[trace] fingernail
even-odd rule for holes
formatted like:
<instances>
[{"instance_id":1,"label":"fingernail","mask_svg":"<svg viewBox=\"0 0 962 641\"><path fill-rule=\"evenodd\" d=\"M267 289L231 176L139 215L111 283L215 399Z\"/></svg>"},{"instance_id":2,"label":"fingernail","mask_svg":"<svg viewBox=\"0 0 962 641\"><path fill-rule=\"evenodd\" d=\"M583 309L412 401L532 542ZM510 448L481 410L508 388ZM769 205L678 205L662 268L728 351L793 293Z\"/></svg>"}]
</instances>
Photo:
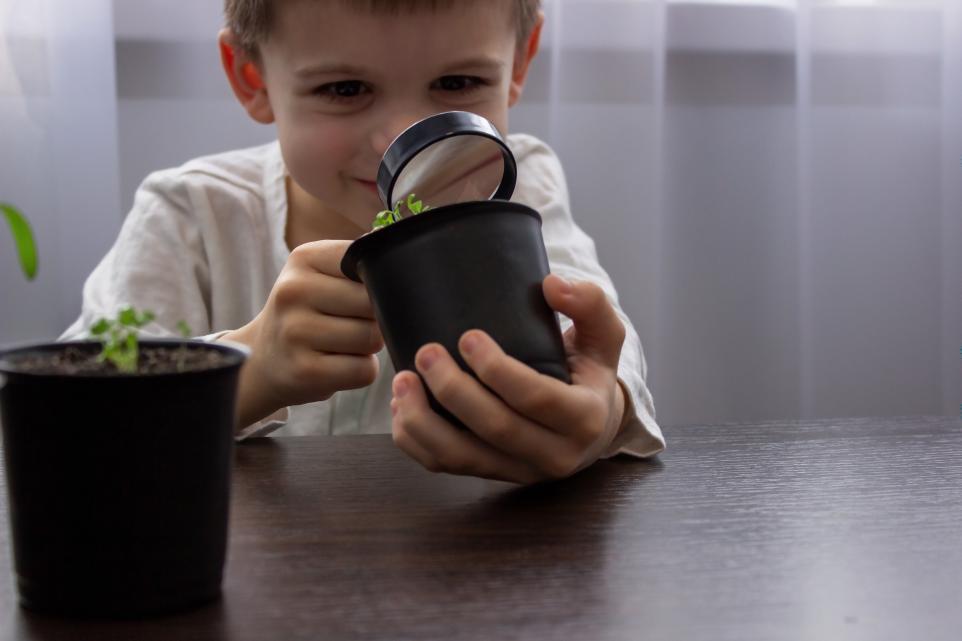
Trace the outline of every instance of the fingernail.
<instances>
[{"instance_id":1,"label":"fingernail","mask_svg":"<svg viewBox=\"0 0 962 641\"><path fill-rule=\"evenodd\" d=\"M403 398L407 394L408 390L408 385L406 381L402 378L395 378L393 386L394 395L398 398Z\"/></svg>"},{"instance_id":2,"label":"fingernail","mask_svg":"<svg viewBox=\"0 0 962 641\"><path fill-rule=\"evenodd\" d=\"M419 359L420 370L428 371L437 360L437 354L435 349L431 348L423 351Z\"/></svg>"},{"instance_id":3,"label":"fingernail","mask_svg":"<svg viewBox=\"0 0 962 641\"><path fill-rule=\"evenodd\" d=\"M476 334L470 333L465 335L462 339L461 344L463 351L468 354L473 353L479 344L479 340Z\"/></svg>"},{"instance_id":4,"label":"fingernail","mask_svg":"<svg viewBox=\"0 0 962 641\"><path fill-rule=\"evenodd\" d=\"M573 291L573 287L571 282L559 276L558 278L560 285L560 290L562 294L569 294Z\"/></svg>"}]
</instances>

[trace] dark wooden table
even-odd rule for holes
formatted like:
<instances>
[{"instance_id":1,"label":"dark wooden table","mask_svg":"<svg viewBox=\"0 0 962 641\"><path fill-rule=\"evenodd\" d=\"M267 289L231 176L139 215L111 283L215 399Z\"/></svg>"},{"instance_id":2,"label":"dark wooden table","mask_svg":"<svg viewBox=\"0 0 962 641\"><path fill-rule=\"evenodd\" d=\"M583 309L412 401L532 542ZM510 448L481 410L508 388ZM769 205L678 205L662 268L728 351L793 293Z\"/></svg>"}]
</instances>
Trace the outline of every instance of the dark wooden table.
<instances>
[{"instance_id":1,"label":"dark wooden table","mask_svg":"<svg viewBox=\"0 0 962 641\"><path fill-rule=\"evenodd\" d=\"M565 482L524 489L498 483L426 473L396 450L387 436L263 439L237 448L230 553L223 600L193 612L142 622L71 622L32 615L18 609L11 572L5 503L0 505L0 639L249 639L254 640L341 639L438 640L777 639L956 640L962 638L962 422L954 418L914 417L728 424L667 429L670 449L654 462L622 459L601 463Z\"/></svg>"}]
</instances>

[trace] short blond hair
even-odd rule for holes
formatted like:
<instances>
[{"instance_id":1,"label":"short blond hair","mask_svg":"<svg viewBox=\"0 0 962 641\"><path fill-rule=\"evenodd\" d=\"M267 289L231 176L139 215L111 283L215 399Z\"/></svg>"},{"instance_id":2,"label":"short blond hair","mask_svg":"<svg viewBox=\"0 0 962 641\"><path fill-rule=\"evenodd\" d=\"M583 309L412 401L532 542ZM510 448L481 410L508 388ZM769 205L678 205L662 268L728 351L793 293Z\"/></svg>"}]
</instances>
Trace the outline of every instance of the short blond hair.
<instances>
[{"instance_id":1,"label":"short blond hair","mask_svg":"<svg viewBox=\"0 0 962 641\"><path fill-rule=\"evenodd\" d=\"M258 50L258 44L267 38L272 28L274 6L284 0L226 0L224 9L226 25L234 34L237 39L237 44L249 54L256 57ZM433 11L450 8L458 4L492 0L314 0L318 1L337 1L344 5L360 10L376 13L397 14L401 12L428 9ZM512 21L515 25L519 45L526 41L536 23L542 0L501 0L511 3L513 11Z\"/></svg>"}]
</instances>

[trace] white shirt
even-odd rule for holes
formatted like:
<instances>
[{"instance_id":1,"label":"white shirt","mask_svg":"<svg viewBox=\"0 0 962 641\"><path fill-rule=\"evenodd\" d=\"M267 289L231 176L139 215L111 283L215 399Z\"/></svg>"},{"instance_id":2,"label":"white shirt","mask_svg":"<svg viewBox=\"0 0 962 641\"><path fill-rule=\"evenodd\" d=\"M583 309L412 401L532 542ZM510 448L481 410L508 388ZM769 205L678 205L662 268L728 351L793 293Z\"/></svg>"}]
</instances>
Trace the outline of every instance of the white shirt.
<instances>
[{"instance_id":1,"label":"white shirt","mask_svg":"<svg viewBox=\"0 0 962 641\"><path fill-rule=\"evenodd\" d=\"M81 315L62 336L61 340L84 338L90 326L103 316L113 317L126 304L156 312L156 321L143 332L148 336L175 335L178 321L184 320L194 332L210 340L250 322L261 310L290 252L285 240L288 207L285 183L287 174L277 141L267 145L198 158L176 168L152 173L142 182L116 242L85 282ZM506 138L518 164L518 180L513 200L534 208L543 217L543 234L551 271L570 280L590 280L603 288L627 328L617 376L629 394L626 427L606 456L621 452L648 457L664 449L664 439L655 420L654 403L645 383L646 364L639 337L618 304L612 281L598 263L593 241L574 223L570 211L566 183L559 160L544 143L529 135L513 134ZM380 373L373 384L363 389L339 391L328 400L287 408L241 432L240 439L273 431L286 435L323 434L390 433L391 384L395 371L385 350L380 350ZM572 321L562 317L563 331Z\"/></svg>"}]
</instances>

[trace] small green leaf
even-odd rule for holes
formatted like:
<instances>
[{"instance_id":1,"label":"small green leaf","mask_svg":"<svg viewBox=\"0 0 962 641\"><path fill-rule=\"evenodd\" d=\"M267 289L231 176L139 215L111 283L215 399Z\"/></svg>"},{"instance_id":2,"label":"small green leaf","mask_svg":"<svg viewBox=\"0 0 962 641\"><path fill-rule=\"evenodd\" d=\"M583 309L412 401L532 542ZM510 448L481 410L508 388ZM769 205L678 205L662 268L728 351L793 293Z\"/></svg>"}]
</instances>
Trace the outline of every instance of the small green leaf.
<instances>
[{"instance_id":1,"label":"small green leaf","mask_svg":"<svg viewBox=\"0 0 962 641\"><path fill-rule=\"evenodd\" d=\"M137 326L137 314L134 308L128 307L121 310L120 311L117 318L118 322L123 326Z\"/></svg>"},{"instance_id":2,"label":"small green leaf","mask_svg":"<svg viewBox=\"0 0 962 641\"><path fill-rule=\"evenodd\" d=\"M372 229L378 229L386 226L393 222L392 218L393 212L389 210L383 210L376 215L373 225Z\"/></svg>"},{"instance_id":3,"label":"small green leaf","mask_svg":"<svg viewBox=\"0 0 962 641\"><path fill-rule=\"evenodd\" d=\"M406 204L410 212L415 215L421 213L422 209L422 201L418 200L414 200L416 195L412 192L407 198Z\"/></svg>"},{"instance_id":4,"label":"small green leaf","mask_svg":"<svg viewBox=\"0 0 962 641\"><path fill-rule=\"evenodd\" d=\"M179 320L177 324L177 328L181 335L185 338L191 337L192 333L190 326L183 320Z\"/></svg>"},{"instance_id":5,"label":"small green leaf","mask_svg":"<svg viewBox=\"0 0 962 641\"><path fill-rule=\"evenodd\" d=\"M109 330L111 326L110 322L106 318L101 318L98 322L93 325L90 330L91 335L97 336L103 334Z\"/></svg>"},{"instance_id":6,"label":"small green leaf","mask_svg":"<svg viewBox=\"0 0 962 641\"><path fill-rule=\"evenodd\" d=\"M6 219L11 231L22 271L28 280L33 280L36 276L38 265L36 243L29 223L23 215L14 207L4 203L0 203L0 210Z\"/></svg>"},{"instance_id":7,"label":"small green leaf","mask_svg":"<svg viewBox=\"0 0 962 641\"><path fill-rule=\"evenodd\" d=\"M428 210L430 207L423 204L422 200L417 200L415 194L411 193L406 199L397 201L393 210L383 210L376 215L372 225L373 230L379 229L399 221L404 217L401 213L402 207L408 211L411 215L416 215Z\"/></svg>"}]
</instances>

